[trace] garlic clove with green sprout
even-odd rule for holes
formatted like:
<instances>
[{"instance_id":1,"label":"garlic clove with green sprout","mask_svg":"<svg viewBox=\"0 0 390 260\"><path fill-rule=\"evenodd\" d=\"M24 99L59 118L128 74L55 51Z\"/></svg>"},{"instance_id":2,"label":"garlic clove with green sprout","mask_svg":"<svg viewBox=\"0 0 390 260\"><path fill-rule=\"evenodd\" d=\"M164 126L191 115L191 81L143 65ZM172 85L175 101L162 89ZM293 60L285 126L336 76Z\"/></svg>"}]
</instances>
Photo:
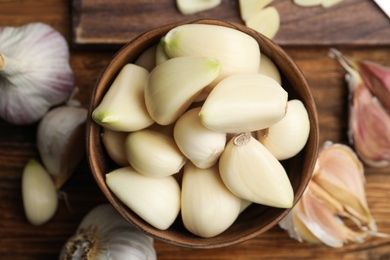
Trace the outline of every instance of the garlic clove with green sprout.
<instances>
[{"instance_id":1,"label":"garlic clove with green sprout","mask_svg":"<svg viewBox=\"0 0 390 260\"><path fill-rule=\"evenodd\" d=\"M130 164L129 163L126 156L125 141L129 133L126 132L122 132L114 131L107 129L103 128L102 135L102 141L105 148L110 158L116 163L121 166L127 166Z\"/></svg>"},{"instance_id":2,"label":"garlic clove with green sprout","mask_svg":"<svg viewBox=\"0 0 390 260\"><path fill-rule=\"evenodd\" d=\"M246 73L257 72L260 64L260 49L259 45L253 37L234 29L216 25L192 24L186 24L174 28L167 33L164 39L165 43L165 50L169 57L194 56L200 56L214 58L220 62L221 66L221 72L218 76L207 88L210 91L219 81L228 76L237 73Z\"/></svg>"},{"instance_id":3,"label":"garlic clove with green sprout","mask_svg":"<svg viewBox=\"0 0 390 260\"><path fill-rule=\"evenodd\" d=\"M224 149L226 141L226 134L221 132L216 132L204 127L200 120L198 115L200 110L200 106L187 111L176 122L173 135L177 145L183 154L194 164L199 168L205 169L211 167L216 163Z\"/></svg>"},{"instance_id":4,"label":"garlic clove with green sprout","mask_svg":"<svg viewBox=\"0 0 390 260\"><path fill-rule=\"evenodd\" d=\"M176 58L172 58L160 64L153 69L148 77L145 89L145 100L147 109L151 116L158 124L165 125L173 123L191 104L199 93L219 75L221 66L216 59L204 57L180 57Z\"/></svg>"},{"instance_id":5,"label":"garlic clove with green sprout","mask_svg":"<svg viewBox=\"0 0 390 260\"><path fill-rule=\"evenodd\" d=\"M383 105L379 100L379 97L374 96L372 91L369 86L382 96L389 96L389 94L383 94L389 91L384 82L386 82L386 74L382 68L381 75L382 82L373 76L368 74L364 69L360 69L356 62L345 56L337 50L331 48L330 55L338 60L340 63L348 72L347 77L350 95L349 100L349 125L348 134L350 143L353 145L357 153L364 163L373 167L384 167L390 165L390 115ZM367 78L371 78L370 82ZM377 90L382 88L382 91ZM377 84L371 83L376 82Z\"/></svg>"},{"instance_id":6,"label":"garlic clove with green sprout","mask_svg":"<svg viewBox=\"0 0 390 260\"><path fill-rule=\"evenodd\" d=\"M303 103L300 100L294 99L289 101L288 102L286 116L278 122L272 125L268 128L257 131L257 139L279 160L284 160L294 156L303 149L308 139L310 131L310 123L307 111Z\"/></svg>"},{"instance_id":7,"label":"garlic clove with green sprout","mask_svg":"<svg viewBox=\"0 0 390 260\"><path fill-rule=\"evenodd\" d=\"M73 173L85 154L85 124L87 117L87 109L81 107L65 106L59 106L49 111L42 119L39 123L37 131L37 146L42 162L47 170L53 178L57 189L63 185Z\"/></svg>"},{"instance_id":8,"label":"garlic clove with green sprout","mask_svg":"<svg viewBox=\"0 0 390 260\"><path fill-rule=\"evenodd\" d=\"M51 219L57 210L58 204L58 198L56 189L53 181L48 173L42 165L38 161L31 159L26 165L23 171L22 178L22 195L25 214L29 222L34 225L42 225Z\"/></svg>"},{"instance_id":9,"label":"garlic clove with green sprout","mask_svg":"<svg viewBox=\"0 0 390 260\"><path fill-rule=\"evenodd\" d=\"M184 172L182 184L181 212L183 223L187 230L196 235L205 238L213 237L221 233L231 226L236 219L240 212L241 206L241 199L236 196L227 189L221 179L217 165L204 169L197 168L193 163L187 162L184 168Z\"/></svg>"},{"instance_id":10,"label":"garlic clove with green sprout","mask_svg":"<svg viewBox=\"0 0 390 260\"><path fill-rule=\"evenodd\" d=\"M86 259L103 260L111 259L120 260L126 260L130 259L139 260L157 260L156 252L153 246L153 239L137 229L129 223L109 204L101 204L90 210L84 217L80 223L75 234L68 239L62 249L59 258L61 260L69 260L67 259L78 260Z\"/></svg>"},{"instance_id":11,"label":"garlic clove with green sprout","mask_svg":"<svg viewBox=\"0 0 390 260\"><path fill-rule=\"evenodd\" d=\"M179 172L185 163L187 159L181 152L177 146L172 136L167 135L150 130L146 129L130 133L129 133L125 141L125 146L126 156L131 166L141 174L151 177L162 177L172 175Z\"/></svg>"},{"instance_id":12,"label":"garlic clove with green sprout","mask_svg":"<svg viewBox=\"0 0 390 260\"><path fill-rule=\"evenodd\" d=\"M257 73L243 73L230 76L221 81L211 92L205 101L199 114L203 125L211 130L230 133L250 132L269 127L282 119L285 115L287 107L287 101L288 93L274 80L268 76Z\"/></svg>"},{"instance_id":13,"label":"garlic clove with green sprout","mask_svg":"<svg viewBox=\"0 0 390 260\"><path fill-rule=\"evenodd\" d=\"M159 178L153 177L145 176L135 171L131 166L120 168L106 174L106 182L110 190L128 207L144 220L157 229L164 230L168 229L172 224L178 215L180 210L181 192L179 185L173 176L157 177Z\"/></svg>"},{"instance_id":14,"label":"garlic clove with green sprout","mask_svg":"<svg viewBox=\"0 0 390 260\"><path fill-rule=\"evenodd\" d=\"M219 170L223 181L229 190L238 197L242 199L269 206L283 208L288 208L292 207L294 198L294 192L286 171L281 164L259 141L252 137L250 133L242 133L229 141L219 160Z\"/></svg>"},{"instance_id":15,"label":"garlic clove with green sprout","mask_svg":"<svg viewBox=\"0 0 390 260\"><path fill-rule=\"evenodd\" d=\"M122 68L100 103L94 110L92 114L92 118L95 122L104 127L116 131L136 131L149 126L154 123L147 111L144 98L144 86L149 73L146 69L137 65L128 63Z\"/></svg>"},{"instance_id":16,"label":"garlic clove with green sprout","mask_svg":"<svg viewBox=\"0 0 390 260\"><path fill-rule=\"evenodd\" d=\"M43 23L31 23L20 27L0 27L0 117L9 122L15 124L30 124L38 121L52 106L60 104L67 100L74 86L74 78L72 70L69 64L69 49L66 40L60 33L50 26Z\"/></svg>"}]
</instances>

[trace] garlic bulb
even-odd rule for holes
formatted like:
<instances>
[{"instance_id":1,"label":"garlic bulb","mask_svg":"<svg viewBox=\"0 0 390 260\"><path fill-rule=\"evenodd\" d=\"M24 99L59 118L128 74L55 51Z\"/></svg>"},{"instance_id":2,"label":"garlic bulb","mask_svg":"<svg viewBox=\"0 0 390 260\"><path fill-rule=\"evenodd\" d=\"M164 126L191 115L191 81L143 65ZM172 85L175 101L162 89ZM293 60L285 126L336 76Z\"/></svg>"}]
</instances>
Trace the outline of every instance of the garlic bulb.
<instances>
[{"instance_id":1,"label":"garlic bulb","mask_svg":"<svg viewBox=\"0 0 390 260\"><path fill-rule=\"evenodd\" d=\"M182 187L181 213L184 226L192 233L201 237L207 238L216 236L226 230L236 219L239 214L241 207L241 200L229 191L223 183L219 174L218 165L205 169L198 168L189 161L184 167L184 171Z\"/></svg>"},{"instance_id":2,"label":"garlic bulb","mask_svg":"<svg viewBox=\"0 0 390 260\"><path fill-rule=\"evenodd\" d=\"M176 0L176 3L177 7L182 14L187 15L196 13L208 10L214 8L220 4L222 0Z\"/></svg>"},{"instance_id":3,"label":"garlic bulb","mask_svg":"<svg viewBox=\"0 0 390 260\"><path fill-rule=\"evenodd\" d=\"M248 133L243 133L230 140L220 158L219 163L219 170L223 181L230 191L242 199L269 206L284 208L288 208L292 207L294 197L294 193L290 182L286 172L281 164L263 145Z\"/></svg>"},{"instance_id":4,"label":"garlic bulb","mask_svg":"<svg viewBox=\"0 0 390 260\"><path fill-rule=\"evenodd\" d=\"M28 221L34 225L41 225L50 220L56 212L58 205L58 198L56 189L52 180L47 172L40 163L35 160L30 160L25 167L22 176L22 196L25 213Z\"/></svg>"},{"instance_id":5,"label":"garlic bulb","mask_svg":"<svg viewBox=\"0 0 390 260\"><path fill-rule=\"evenodd\" d=\"M220 62L221 66L221 72L218 76L208 88L212 89L219 81L228 76L237 73L244 73L257 72L260 64L260 47L254 38L244 33L234 29L216 25L192 24L186 24L174 28L167 33L164 39L165 43L165 50L169 57L192 56L200 56L214 58Z\"/></svg>"},{"instance_id":6,"label":"garlic bulb","mask_svg":"<svg viewBox=\"0 0 390 260\"><path fill-rule=\"evenodd\" d=\"M173 176L160 177L158 178L145 176L135 171L132 167L128 166L114 170L106 175L106 182L110 190L127 206L145 221L156 228L161 230L165 230L169 228L179 214L180 208L180 193L181 193L179 185Z\"/></svg>"},{"instance_id":7,"label":"garlic bulb","mask_svg":"<svg viewBox=\"0 0 390 260\"><path fill-rule=\"evenodd\" d=\"M303 195L296 205L284 219L279 224L283 229L287 230L291 237L301 242L305 241L310 243L321 244L321 243L331 247L340 247L349 242L361 243L367 238L371 236L383 236L387 237L387 235L378 233L376 224L370 212L366 199L364 186L365 182L363 165L353 150L347 146L342 144L334 144L330 142L326 142L319 154L316 165L313 177Z\"/></svg>"},{"instance_id":8,"label":"garlic bulb","mask_svg":"<svg viewBox=\"0 0 390 260\"><path fill-rule=\"evenodd\" d=\"M102 137L102 141L105 148L110 158L116 163L121 166L128 166L129 164L128 159L127 161L125 146L125 141L129 133L125 132L112 131L112 130L107 129L103 128Z\"/></svg>"},{"instance_id":9,"label":"garlic bulb","mask_svg":"<svg viewBox=\"0 0 390 260\"><path fill-rule=\"evenodd\" d=\"M215 79L220 74L220 65L218 61L214 59L203 57L179 57L170 59L156 66L151 72L148 78L145 88L145 99L147 109L151 116L158 124L167 125L172 123L188 108L199 92Z\"/></svg>"},{"instance_id":10,"label":"garlic bulb","mask_svg":"<svg viewBox=\"0 0 390 260\"><path fill-rule=\"evenodd\" d=\"M172 175L180 171L180 170L186 161L186 157L181 152L175 143L174 139L170 136L150 130L146 129L130 133L125 140L125 146L126 156L131 166L140 173L146 176L153 177L160 177Z\"/></svg>"},{"instance_id":11,"label":"garlic bulb","mask_svg":"<svg viewBox=\"0 0 390 260\"><path fill-rule=\"evenodd\" d=\"M92 114L93 120L104 127L116 131L136 131L149 126L155 122L153 120L147 112L144 97L144 86L149 73L146 69L134 64L126 64L121 70L108 90L100 104L95 108Z\"/></svg>"},{"instance_id":12,"label":"garlic bulb","mask_svg":"<svg viewBox=\"0 0 390 260\"><path fill-rule=\"evenodd\" d=\"M0 27L0 117L11 123L18 124L29 124L37 121L54 105L60 104L66 100L70 94L73 87L74 81L73 73L69 65L69 51L67 43L63 36L51 26L41 23L32 23L19 27Z\"/></svg>"},{"instance_id":13,"label":"garlic bulb","mask_svg":"<svg viewBox=\"0 0 390 260\"><path fill-rule=\"evenodd\" d=\"M69 259L76 260L88 259L101 260L113 259L118 260L156 260L157 258L155 250L153 246L153 239L137 229L129 223L109 204L103 204L97 206L88 212L82 220L75 234L67 240L62 249L59 258L61 260L65 260Z\"/></svg>"},{"instance_id":14,"label":"garlic bulb","mask_svg":"<svg viewBox=\"0 0 390 260\"><path fill-rule=\"evenodd\" d=\"M230 133L250 132L266 128L279 121L285 116L287 105L287 98L288 94L276 81L269 77L258 73L240 73L228 77L223 80L214 88L205 101L199 114L202 124L206 127L215 131Z\"/></svg>"},{"instance_id":15,"label":"garlic bulb","mask_svg":"<svg viewBox=\"0 0 390 260\"><path fill-rule=\"evenodd\" d=\"M45 167L52 176L54 180L56 187L60 188L67 180L71 176L85 154L85 124L87 117L87 109L81 107L61 106L51 110L43 117L38 126L37 135L37 146L40 156Z\"/></svg>"},{"instance_id":16,"label":"garlic bulb","mask_svg":"<svg viewBox=\"0 0 390 260\"><path fill-rule=\"evenodd\" d=\"M216 163L224 149L226 141L226 134L221 132L216 132L208 129L203 126L198 116L200 109L199 107L185 112L176 122L174 130L174 138L177 145L184 155L194 164L199 168L205 169L211 167Z\"/></svg>"},{"instance_id":17,"label":"garlic bulb","mask_svg":"<svg viewBox=\"0 0 390 260\"><path fill-rule=\"evenodd\" d=\"M275 124L266 129L258 131L257 138L278 160L284 160L294 156L303 149L308 139L310 131L310 123L307 111L303 104L300 100L295 99L288 101L288 108L284 118Z\"/></svg>"}]
</instances>

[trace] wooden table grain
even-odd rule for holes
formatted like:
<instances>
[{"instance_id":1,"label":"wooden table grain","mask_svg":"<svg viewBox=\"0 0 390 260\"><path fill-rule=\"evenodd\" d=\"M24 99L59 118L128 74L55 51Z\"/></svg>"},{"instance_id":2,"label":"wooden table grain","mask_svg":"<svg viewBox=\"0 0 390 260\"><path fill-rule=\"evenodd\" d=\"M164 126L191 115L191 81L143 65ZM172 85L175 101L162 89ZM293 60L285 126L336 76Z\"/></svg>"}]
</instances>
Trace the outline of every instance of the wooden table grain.
<instances>
[{"instance_id":1,"label":"wooden table grain","mask_svg":"<svg viewBox=\"0 0 390 260\"><path fill-rule=\"evenodd\" d=\"M62 189L68 200L70 207L61 198L58 211L50 222L38 227L30 225L24 215L21 194L21 175L26 162L31 158L38 158L35 140L37 124L26 126L15 126L0 120L0 259L57 259L62 246L75 231L81 219L91 208L106 201L93 179L86 158L80 165L73 176ZM390 259L390 238L371 238L361 244L350 244L338 249L301 243L289 238L287 234L277 226L266 233L248 241L228 248L205 250L183 248L156 241L155 246L159 259L338 259ZM347 142L347 101L348 91L344 79L345 71L333 60L327 56L329 46L319 46L292 47L284 46L287 52L301 68L309 83L319 111L320 131L320 141ZM63 0L0 0L0 26L16 26L38 21L48 23L61 32L71 44L71 17L70 2ZM373 216L376 220L380 232L390 234L390 167L378 169L366 167L366 189L368 202ZM93 86L99 74L114 53L110 52L84 50L80 51L71 50L70 64L75 72L76 84L80 90L77 98L87 107ZM390 67L390 46L374 47L342 45L339 49L349 55L359 58L366 58Z\"/></svg>"}]
</instances>

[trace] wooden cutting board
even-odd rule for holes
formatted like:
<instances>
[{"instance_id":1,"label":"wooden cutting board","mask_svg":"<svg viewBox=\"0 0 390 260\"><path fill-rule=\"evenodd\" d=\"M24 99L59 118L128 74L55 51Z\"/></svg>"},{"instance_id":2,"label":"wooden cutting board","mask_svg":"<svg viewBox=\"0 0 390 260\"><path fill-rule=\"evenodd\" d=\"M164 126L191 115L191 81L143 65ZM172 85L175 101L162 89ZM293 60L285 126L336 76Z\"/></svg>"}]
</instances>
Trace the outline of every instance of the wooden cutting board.
<instances>
[{"instance_id":1,"label":"wooden cutting board","mask_svg":"<svg viewBox=\"0 0 390 260\"><path fill-rule=\"evenodd\" d=\"M222 4L211 10L192 15L184 16L177 9L173 0L73 0L72 12L73 36L73 43L75 47L82 47L117 48L130 40L134 37L150 29L169 23L191 19L204 18L220 19L239 23L243 23L240 17L238 0L222 0ZM270 4L279 10L281 21L280 29L274 39L276 43L285 46L330 45L354 45L367 46L380 45L385 46L390 45L390 20L372 0L344 0L340 3L330 8L324 8L320 6L310 7L300 7L294 4L292 0L275 0Z\"/></svg>"}]
</instances>

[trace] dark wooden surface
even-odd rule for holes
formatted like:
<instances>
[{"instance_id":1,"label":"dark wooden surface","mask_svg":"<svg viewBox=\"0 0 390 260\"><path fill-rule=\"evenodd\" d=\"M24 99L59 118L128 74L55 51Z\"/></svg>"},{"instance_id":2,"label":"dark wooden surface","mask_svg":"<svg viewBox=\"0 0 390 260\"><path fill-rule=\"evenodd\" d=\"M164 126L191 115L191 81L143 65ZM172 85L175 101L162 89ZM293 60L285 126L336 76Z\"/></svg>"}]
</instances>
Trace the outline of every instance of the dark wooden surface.
<instances>
[{"instance_id":1,"label":"dark wooden surface","mask_svg":"<svg viewBox=\"0 0 390 260\"><path fill-rule=\"evenodd\" d=\"M73 234L83 216L93 207L106 201L92 177L86 158L81 164L74 175L61 190L67 194L71 210L61 199L58 211L50 222L40 227L34 227L27 222L24 215L21 197L21 175L26 162L31 158L38 158L35 142L36 125L26 126L14 126L0 120L0 259L57 259L60 250L67 238ZM243 243L225 249L197 250L177 247L155 240L158 259L390 259L390 238L371 238L362 244L351 244L339 249L310 245L291 240L285 232L276 226L268 232ZM347 118L347 88L344 82L345 71L334 61L327 57L328 46L289 46L284 49L298 64L308 79L319 113L321 144L326 140L337 142L346 142ZM0 0L0 26L18 26L29 22L40 21L50 24L62 33L70 43L72 42L71 11L70 2L63 0ZM390 234L390 168L376 169L366 168L367 194L369 206L381 232ZM70 61L76 77L76 83L80 90L78 98L87 107L93 86L99 74L114 53L88 50L80 51L72 50ZM390 46L368 46L351 44L340 48L344 53L359 58L366 58L390 67Z\"/></svg>"},{"instance_id":2,"label":"dark wooden surface","mask_svg":"<svg viewBox=\"0 0 390 260\"><path fill-rule=\"evenodd\" d=\"M126 42L133 37L145 31L161 25L187 19L202 18L215 18L242 23L237 0L223 0L220 6L211 10L187 16L182 15L177 11L174 0L134 0L130 1L126 0L107 1L103 0L73 0L73 24L74 44L79 47L93 45L106 48ZM275 7L279 11L281 19L281 27L274 39L277 43L285 46L310 45L328 45L332 44L343 45L367 45L390 44L390 21L372 0L344 0L338 4L326 9L319 6L302 8L294 4L292 0L274 0L270 5Z\"/></svg>"}]
</instances>

